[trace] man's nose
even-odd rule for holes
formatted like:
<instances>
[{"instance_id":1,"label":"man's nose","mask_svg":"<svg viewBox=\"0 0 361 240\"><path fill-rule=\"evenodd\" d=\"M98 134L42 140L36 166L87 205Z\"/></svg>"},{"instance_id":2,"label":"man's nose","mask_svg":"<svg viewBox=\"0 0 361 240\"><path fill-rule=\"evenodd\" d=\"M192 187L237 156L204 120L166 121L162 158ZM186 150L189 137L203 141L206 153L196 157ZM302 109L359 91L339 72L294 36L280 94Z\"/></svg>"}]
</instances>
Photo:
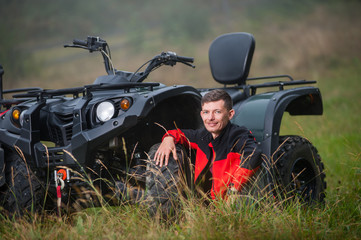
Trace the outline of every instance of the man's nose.
<instances>
[{"instance_id":1,"label":"man's nose","mask_svg":"<svg viewBox=\"0 0 361 240\"><path fill-rule=\"evenodd\" d=\"M216 119L215 118L215 115L212 111L209 115L209 119L212 120Z\"/></svg>"}]
</instances>

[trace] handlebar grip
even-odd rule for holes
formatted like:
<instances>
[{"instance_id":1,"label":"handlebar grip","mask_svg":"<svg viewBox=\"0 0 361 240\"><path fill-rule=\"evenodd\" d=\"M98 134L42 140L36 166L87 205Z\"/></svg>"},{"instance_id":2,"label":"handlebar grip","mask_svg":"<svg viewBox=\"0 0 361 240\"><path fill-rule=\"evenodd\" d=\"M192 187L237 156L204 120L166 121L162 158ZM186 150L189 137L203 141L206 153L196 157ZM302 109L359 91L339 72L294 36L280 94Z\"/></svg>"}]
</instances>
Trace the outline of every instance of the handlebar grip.
<instances>
[{"instance_id":1,"label":"handlebar grip","mask_svg":"<svg viewBox=\"0 0 361 240\"><path fill-rule=\"evenodd\" d=\"M180 61L193 63L194 62L194 58L191 57L177 56L177 59Z\"/></svg>"},{"instance_id":2,"label":"handlebar grip","mask_svg":"<svg viewBox=\"0 0 361 240\"><path fill-rule=\"evenodd\" d=\"M83 40L74 39L73 42L74 45L87 46L88 46L88 45L87 41Z\"/></svg>"}]
</instances>

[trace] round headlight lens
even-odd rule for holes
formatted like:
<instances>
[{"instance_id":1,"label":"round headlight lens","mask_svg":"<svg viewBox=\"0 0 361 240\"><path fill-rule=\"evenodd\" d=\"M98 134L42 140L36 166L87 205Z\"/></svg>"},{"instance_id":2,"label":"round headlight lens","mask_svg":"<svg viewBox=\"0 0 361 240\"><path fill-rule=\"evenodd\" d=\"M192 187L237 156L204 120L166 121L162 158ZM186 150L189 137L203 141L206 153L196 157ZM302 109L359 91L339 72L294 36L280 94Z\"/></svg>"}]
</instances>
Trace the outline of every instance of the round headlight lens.
<instances>
[{"instance_id":1,"label":"round headlight lens","mask_svg":"<svg viewBox=\"0 0 361 240\"><path fill-rule=\"evenodd\" d=\"M111 102L107 101L106 101L99 104L96 109L96 115L99 120L103 122L105 122L109 120L113 117L115 112L115 108L113 104Z\"/></svg>"}]
</instances>

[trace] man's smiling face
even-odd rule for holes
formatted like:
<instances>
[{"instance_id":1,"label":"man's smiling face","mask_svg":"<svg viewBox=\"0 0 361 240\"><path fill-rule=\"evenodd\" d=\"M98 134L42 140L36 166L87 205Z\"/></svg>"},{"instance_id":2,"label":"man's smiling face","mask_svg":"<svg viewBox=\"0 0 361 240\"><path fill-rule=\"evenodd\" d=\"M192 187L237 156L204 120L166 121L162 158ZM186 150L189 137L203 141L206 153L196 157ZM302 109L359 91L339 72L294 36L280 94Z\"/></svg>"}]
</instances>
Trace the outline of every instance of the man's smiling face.
<instances>
[{"instance_id":1,"label":"man's smiling face","mask_svg":"<svg viewBox=\"0 0 361 240\"><path fill-rule=\"evenodd\" d=\"M233 117L234 115L234 111L233 109L229 110L225 107L224 100L219 100L217 101L207 102L203 104L201 114L202 119L205 127L212 135L214 139L219 136L219 135L223 129Z\"/></svg>"}]
</instances>

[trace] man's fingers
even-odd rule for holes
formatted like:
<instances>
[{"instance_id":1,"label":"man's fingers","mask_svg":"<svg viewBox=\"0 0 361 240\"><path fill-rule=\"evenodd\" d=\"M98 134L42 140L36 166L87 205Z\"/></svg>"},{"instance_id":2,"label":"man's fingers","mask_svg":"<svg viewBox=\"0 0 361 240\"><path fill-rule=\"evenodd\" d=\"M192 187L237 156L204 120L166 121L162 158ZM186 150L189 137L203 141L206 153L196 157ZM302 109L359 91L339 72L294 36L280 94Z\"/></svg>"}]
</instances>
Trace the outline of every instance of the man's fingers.
<instances>
[{"instance_id":1,"label":"man's fingers","mask_svg":"<svg viewBox=\"0 0 361 240\"><path fill-rule=\"evenodd\" d=\"M176 148L173 148L172 152L173 154L173 158L176 160L178 160Z\"/></svg>"},{"instance_id":2,"label":"man's fingers","mask_svg":"<svg viewBox=\"0 0 361 240\"><path fill-rule=\"evenodd\" d=\"M164 155L161 153L159 153L157 158L157 162L156 165L160 165L158 166L162 167L164 159Z\"/></svg>"},{"instance_id":3,"label":"man's fingers","mask_svg":"<svg viewBox=\"0 0 361 240\"><path fill-rule=\"evenodd\" d=\"M163 157L162 153L158 152L156 152L154 160L155 161L155 165L159 165L161 166L163 161Z\"/></svg>"},{"instance_id":4,"label":"man's fingers","mask_svg":"<svg viewBox=\"0 0 361 240\"><path fill-rule=\"evenodd\" d=\"M169 155L166 155L165 158L164 166L167 166L169 161Z\"/></svg>"},{"instance_id":5,"label":"man's fingers","mask_svg":"<svg viewBox=\"0 0 361 240\"><path fill-rule=\"evenodd\" d=\"M154 160L155 162L155 164L158 165L159 160L158 155L159 155L158 151L157 151L154 156L153 162Z\"/></svg>"},{"instance_id":6,"label":"man's fingers","mask_svg":"<svg viewBox=\"0 0 361 240\"><path fill-rule=\"evenodd\" d=\"M168 165L169 161L170 154L172 154L174 159L177 160L178 160L176 148L174 147L163 146L161 145L155 153L153 161L155 161L155 165L158 165L159 167L166 166Z\"/></svg>"}]
</instances>

